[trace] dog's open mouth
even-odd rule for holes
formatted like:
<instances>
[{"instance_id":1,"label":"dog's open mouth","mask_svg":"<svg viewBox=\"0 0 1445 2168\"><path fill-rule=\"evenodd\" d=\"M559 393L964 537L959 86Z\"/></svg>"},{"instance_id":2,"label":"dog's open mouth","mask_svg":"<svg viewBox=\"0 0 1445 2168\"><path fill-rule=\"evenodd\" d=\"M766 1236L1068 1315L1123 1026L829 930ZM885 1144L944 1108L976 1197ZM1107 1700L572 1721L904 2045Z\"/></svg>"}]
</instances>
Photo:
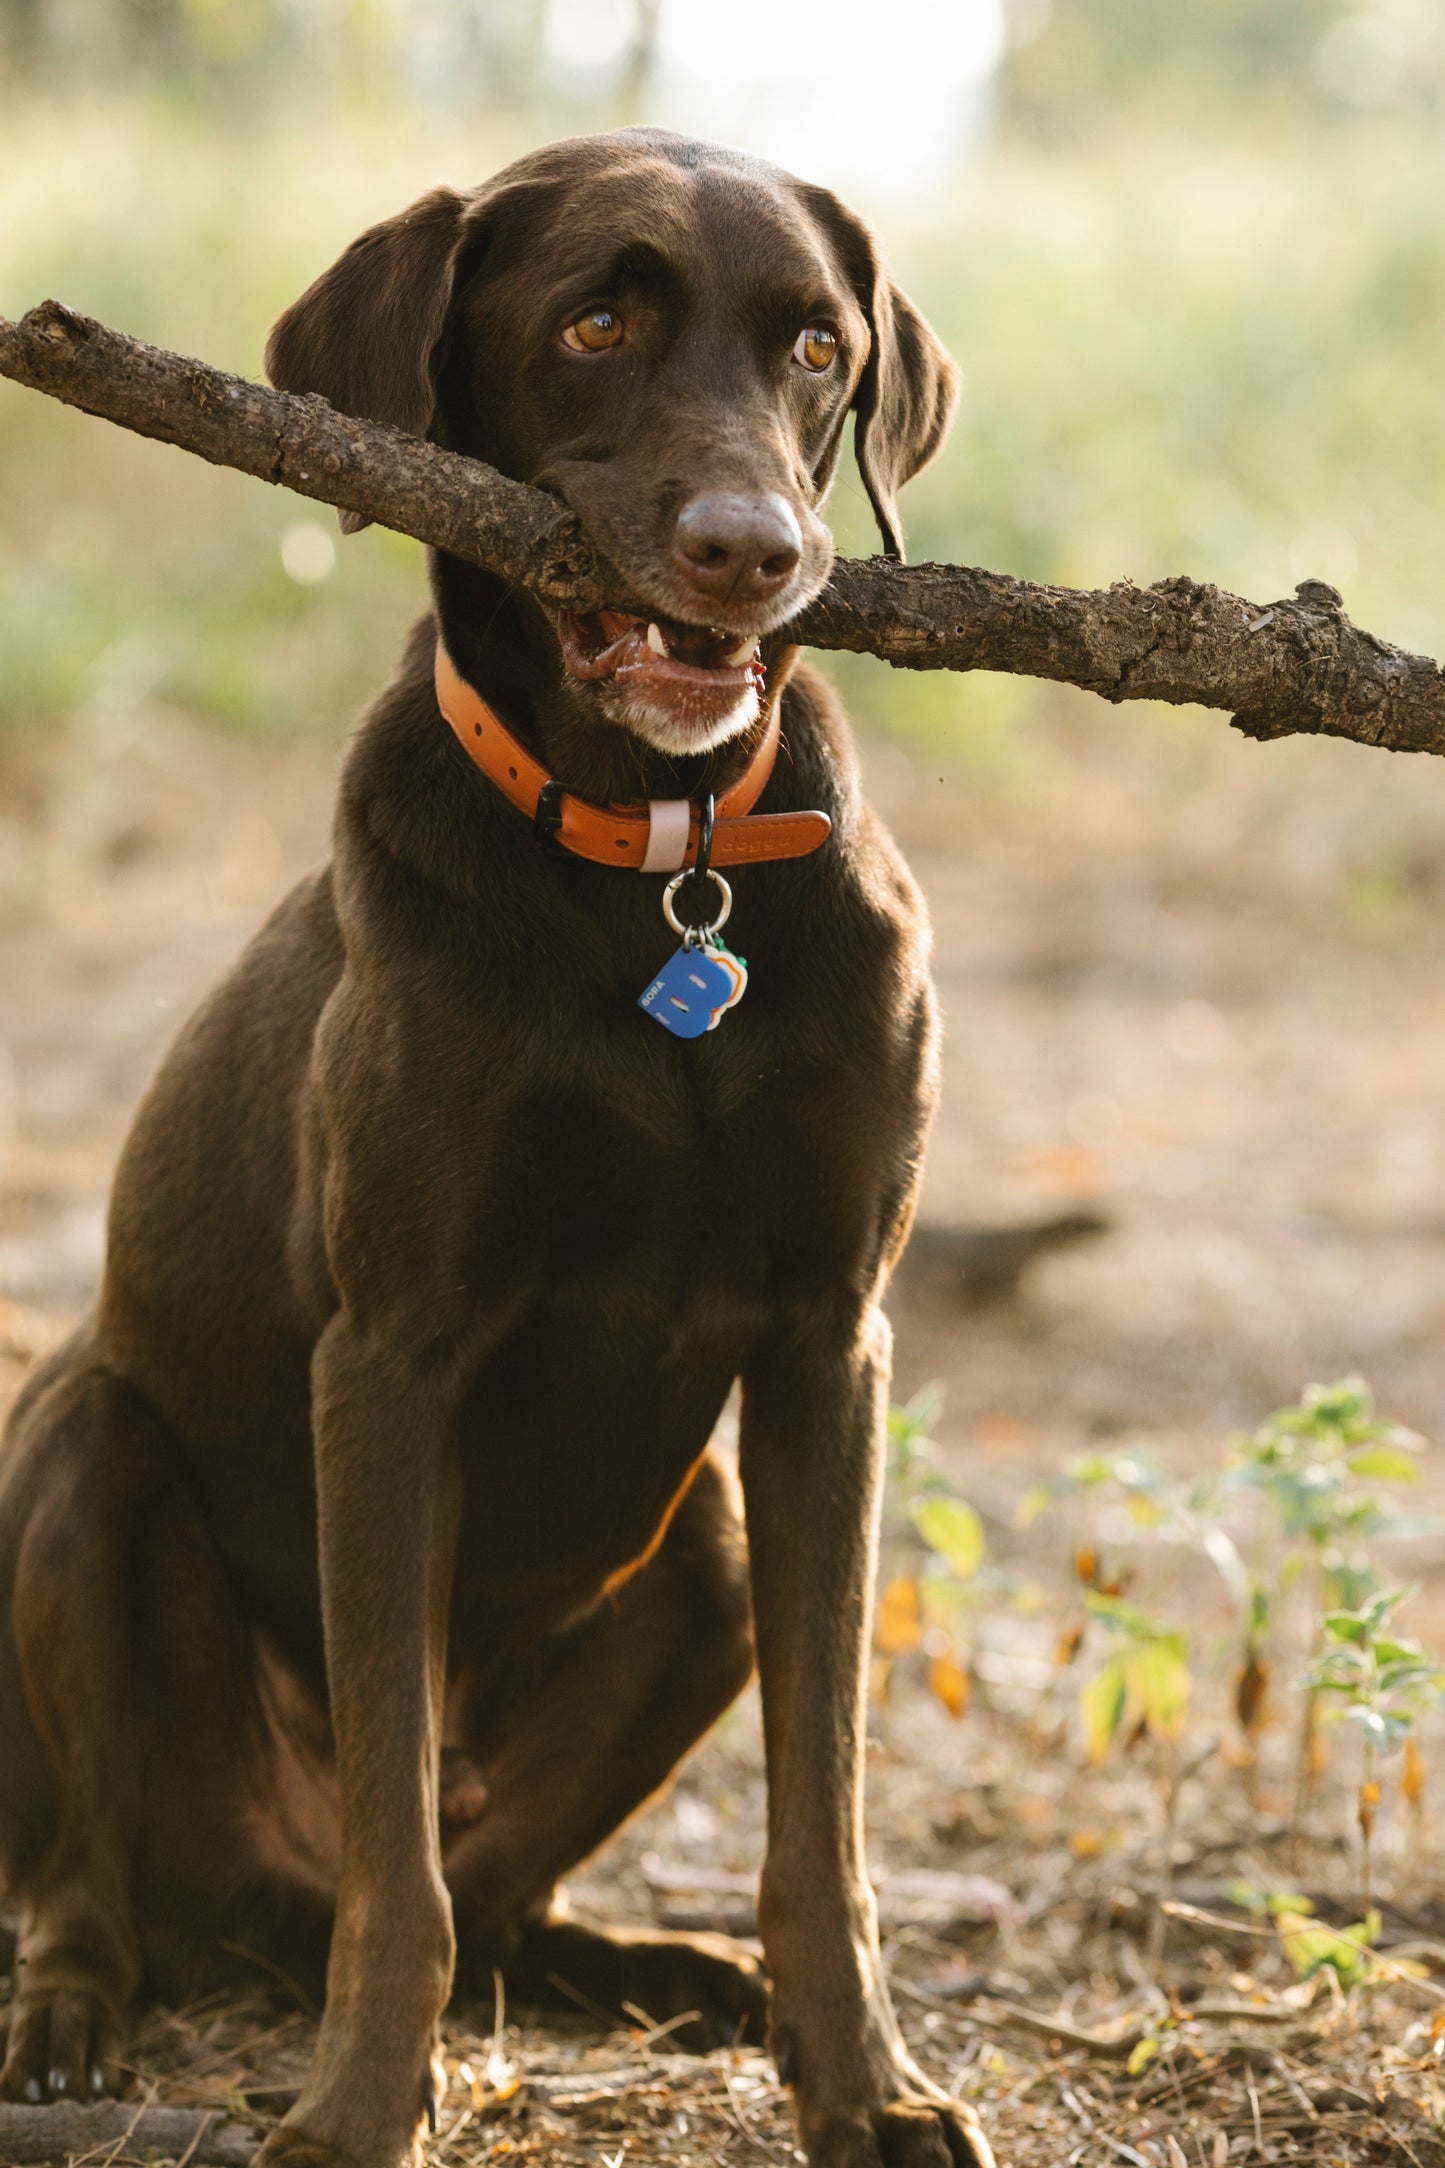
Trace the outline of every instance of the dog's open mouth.
<instances>
[{"instance_id":1,"label":"dog's open mouth","mask_svg":"<svg viewBox=\"0 0 1445 2168\"><path fill-rule=\"evenodd\" d=\"M558 635L566 670L576 680L615 684L625 716L660 742L664 735L699 744L714 740L724 725L737 727L755 717L767 681L757 636L684 623L661 615L650 619L606 609L585 615L565 612L558 619Z\"/></svg>"}]
</instances>

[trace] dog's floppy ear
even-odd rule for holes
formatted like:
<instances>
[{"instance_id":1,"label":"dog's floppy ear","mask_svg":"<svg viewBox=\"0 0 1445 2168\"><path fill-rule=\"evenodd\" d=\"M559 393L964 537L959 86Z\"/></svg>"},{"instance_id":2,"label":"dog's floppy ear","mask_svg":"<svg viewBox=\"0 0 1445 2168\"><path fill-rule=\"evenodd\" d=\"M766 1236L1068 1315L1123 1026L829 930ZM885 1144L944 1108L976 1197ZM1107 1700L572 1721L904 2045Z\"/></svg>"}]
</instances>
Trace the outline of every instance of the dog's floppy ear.
<instances>
[{"instance_id":1,"label":"dog's floppy ear","mask_svg":"<svg viewBox=\"0 0 1445 2168\"><path fill-rule=\"evenodd\" d=\"M885 555L901 561L904 554L896 493L938 450L949 426L957 396L958 373L954 363L920 313L886 274L869 228L828 190L811 187L803 191L808 206L836 247L869 324L872 346L853 398L856 459L882 535Z\"/></svg>"},{"instance_id":2,"label":"dog's floppy ear","mask_svg":"<svg viewBox=\"0 0 1445 2168\"><path fill-rule=\"evenodd\" d=\"M397 215L368 229L284 312L271 331L264 354L267 373L277 388L298 393L318 392L341 411L427 436L435 421L437 368L451 307L463 270L482 243L482 197L437 188ZM341 511L342 531L352 533L369 523L354 512Z\"/></svg>"}]
</instances>

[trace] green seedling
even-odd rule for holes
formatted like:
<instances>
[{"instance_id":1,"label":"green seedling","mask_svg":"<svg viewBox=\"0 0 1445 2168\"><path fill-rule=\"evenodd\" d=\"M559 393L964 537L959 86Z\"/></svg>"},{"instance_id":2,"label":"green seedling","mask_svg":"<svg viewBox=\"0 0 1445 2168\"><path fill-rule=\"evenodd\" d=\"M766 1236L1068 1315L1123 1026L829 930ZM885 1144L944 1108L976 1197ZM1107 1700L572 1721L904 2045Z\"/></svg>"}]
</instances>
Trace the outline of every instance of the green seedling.
<instances>
[{"instance_id":1,"label":"green seedling","mask_svg":"<svg viewBox=\"0 0 1445 2168\"><path fill-rule=\"evenodd\" d=\"M1266 1891L1245 1880L1235 1880L1226 1887L1230 1901L1274 1923L1281 1949L1296 1978L1304 1982L1328 1967L1345 1990L1389 1976L1371 1950L1381 1931L1381 1914L1371 1910L1363 1920L1336 1930L1314 1918L1312 1901L1297 1892Z\"/></svg>"},{"instance_id":2,"label":"green seedling","mask_svg":"<svg viewBox=\"0 0 1445 2168\"><path fill-rule=\"evenodd\" d=\"M1316 1655L1324 1646L1323 1621L1327 1613L1364 1604L1381 1583L1367 1546L1378 1539L1424 1534L1435 1525L1425 1517L1404 1515L1378 1487L1417 1483L1422 1442L1414 1433L1377 1415L1369 1388L1361 1378L1355 1376L1308 1388L1297 1405L1276 1411L1252 1434L1232 1438L1217 1491L1224 1496L1251 1491L1261 1502L1248 1581L1242 1660L1237 1683L1237 1711L1247 1736L1261 1721L1270 1664L1267 1651L1281 1597L1303 1581L1312 1616L1311 1648ZM1323 1758L1317 1693L1307 1687L1302 1708L1296 1770L1294 1823L1297 1833L1307 1820Z\"/></svg>"},{"instance_id":3,"label":"green seedling","mask_svg":"<svg viewBox=\"0 0 1445 2168\"><path fill-rule=\"evenodd\" d=\"M1123 1598L1090 1591L1085 1596L1086 1608L1106 1631L1108 1654L1080 1693L1080 1711L1090 1761L1101 1761L1117 1738L1133 1739L1146 1736L1171 1749L1182 1734L1193 1687L1186 1636L1179 1630L1150 1617L1141 1607Z\"/></svg>"},{"instance_id":4,"label":"green seedling","mask_svg":"<svg viewBox=\"0 0 1445 2168\"><path fill-rule=\"evenodd\" d=\"M1353 1722L1362 1736L1362 1757L1356 1811L1361 1840L1362 1910L1368 1919L1373 1904L1372 1841L1381 1794L1377 1771L1379 1761L1397 1752L1414 1737L1422 1713L1445 1698L1445 1668L1415 1640L1400 1637L1394 1629L1394 1615L1414 1591L1398 1588L1378 1590L1356 1609L1328 1611L1323 1621L1323 1647L1298 1683L1325 1705L1326 1719Z\"/></svg>"},{"instance_id":5,"label":"green seedling","mask_svg":"<svg viewBox=\"0 0 1445 2168\"><path fill-rule=\"evenodd\" d=\"M970 1696L969 1650L972 1615L987 1596L999 1592L998 1579L986 1573L987 1547L984 1526L976 1510L958 1494L942 1470L931 1432L943 1405L941 1387L929 1385L889 1415L890 1481L899 1510L897 1531L889 1547L891 1569L880 1594L875 1625L875 1686L884 1692L895 1660L922 1651L929 1689L953 1717L962 1717Z\"/></svg>"}]
</instances>

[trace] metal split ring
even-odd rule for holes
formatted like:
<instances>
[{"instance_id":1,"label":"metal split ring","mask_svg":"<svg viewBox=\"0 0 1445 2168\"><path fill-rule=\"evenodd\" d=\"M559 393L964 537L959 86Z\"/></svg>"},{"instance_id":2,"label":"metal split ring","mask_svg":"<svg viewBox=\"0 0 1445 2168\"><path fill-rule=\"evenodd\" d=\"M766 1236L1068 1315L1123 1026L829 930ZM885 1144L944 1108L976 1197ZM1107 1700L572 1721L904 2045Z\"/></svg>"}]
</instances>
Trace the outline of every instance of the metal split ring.
<instances>
[{"instance_id":1,"label":"metal split ring","mask_svg":"<svg viewBox=\"0 0 1445 2168\"><path fill-rule=\"evenodd\" d=\"M694 869L687 868L670 879L663 892L662 907L667 923L689 943L710 938L721 930L731 913L733 899L730 883L715 869L709 869L704 877L714 883L722 901L718 913L710 922L696 926L685 924L678 916L674 907L674 897L683 883L695 878Z\"/></svg>"}]
</instances>

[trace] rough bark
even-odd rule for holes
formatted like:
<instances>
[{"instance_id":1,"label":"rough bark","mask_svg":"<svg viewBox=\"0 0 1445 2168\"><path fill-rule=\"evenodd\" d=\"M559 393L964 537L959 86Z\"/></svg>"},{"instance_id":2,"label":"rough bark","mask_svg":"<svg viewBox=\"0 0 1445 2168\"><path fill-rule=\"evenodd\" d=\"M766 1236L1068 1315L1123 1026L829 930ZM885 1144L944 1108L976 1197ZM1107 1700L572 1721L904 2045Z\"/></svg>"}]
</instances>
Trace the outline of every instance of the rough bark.
<instances>
[{"instance_id":1,"label":"rough bark","mask_svg":"<svg viewBox=\"0 0 1445 2168\"><path fill-rule=\"evenodd\" d=\"M1334 588L1307 579L1293 597L1262 606L1183 576L1141 589L1126 581L1092 592L1042 585L974 568L929 564L902 566L875 560L837 562L828 588L795 620L796 637L811 647L872 653L898 667L1007 672L1075 683L1113 702L1148 699L1226 709L1243 733L1259 739L1322 732L1393 750L1445 752L1445 674L1434 661L1398 649L1351 623ZM317 396L297 398L130 339L50 301L13 324L0 318L0 373L88 412L381 524L475 562L557 604L646 608L593 547L579 523L556 499L485 466L384 426L343 416Z\"/></svg>"},{"instance_id":2,"label":"rough bark","mask_svg":"<svg viewBox=\"0 0 1445 2168\"><path fill-rule=\"evenodd\" d=\"M91 2106L65 2102L42 2106L0 2104L0 2161L15 2168L79 2159L127 2162L155 2157L198 2164L198 2168L247 2168L260 2144L255 2133L220 2112L108 2102Z\"/></svg>"},{"instance_id":3,"label":"rough bark","mask_svg":"<svg viewBox=\"0 0 1445 2168\"><path fill-rule=\"evenodd\" d=\"M94 415L407 534L476 562L552 600L599 599L597 558L576 520L557 499L392 427L343 415L318 395L290 395L127 337L48 300L15 324L0 318L0 373Z\"/></svg>"}]
</instances>

